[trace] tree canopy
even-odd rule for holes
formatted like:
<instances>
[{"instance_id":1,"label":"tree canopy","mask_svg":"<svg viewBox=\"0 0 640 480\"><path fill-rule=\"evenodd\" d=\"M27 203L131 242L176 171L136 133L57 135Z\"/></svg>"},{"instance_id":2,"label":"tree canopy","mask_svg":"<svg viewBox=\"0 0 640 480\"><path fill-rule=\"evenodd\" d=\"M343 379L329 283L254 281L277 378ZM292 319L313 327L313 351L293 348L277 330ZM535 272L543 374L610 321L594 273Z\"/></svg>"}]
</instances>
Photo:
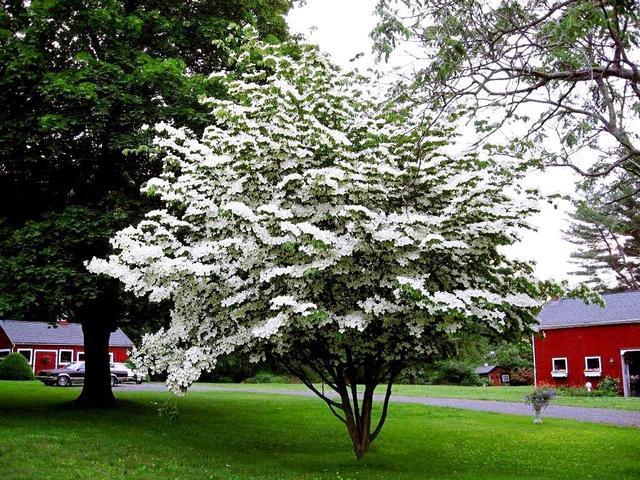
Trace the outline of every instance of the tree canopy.
<instances>
[{"instance_id":1,"label":"tree canopy","mask_svg":"<svg viewBox=\"0 0 640 480\"><path fill-rule=\"evenodd\" d=\"M498 332L519 332L531 325L549 285L534 281L531 264L507 259L499 247L516 242L518 229L529 228L526 217L536 210L536 193L518 187L524 171L508 160L479 157L477 153L452 157L446 153L452 131L427 129L404 106L376 100L371 82L336 69L312 46L286 44L274 46L258 41L251 29L245 29L246 39L231 71L213 75L226 97L205 100L212 116L203 134L161 123L156 141L164 166L162 175L148 181L144 190L162 203L137 224L121 230L113 239L115 254L90 262L89 270L119 279L128 290L154 301L169 299L173 304L171 326L145 338L135 357L142 369L168 371L168 388L180 393L228 352L250 351L256 359L267 356L284 364L324 401L347 428L357 457L361 457L383 428L393 381L404 367L448 354L450 333L478 324ZM376 424L372 419L373 391L379 383L387 383L386 399ZM335 400L314 386L306 371L314 371L339 397ZM358 383L364 384L363 398L358 398Z\"/></svg>"},{"instance_id":2,"label":"tree canopy","mask_svg":"<svg viewBox=\"0 0 640 480\"><path fill-rule=\"evenodd\" d=\"M166 120L201 132L207 113L197 98L222 94L207 77L210 72L226 68L230 35L238 25L252 24L264 39L277 40L288 36L284 16L292 3L288 0L169 2L150 0L107 0L93 1L47 0L17 1L1 0L0 19L0 226L0 314L4 317L51 321L64 314L88 328L112 329L125 315L139 323L162 318L164 310L140 311L137 303L124 301L112 284L87 272L82 262L95 255L103 255L109 250L108 238L125 225L137 221L154 203L139 192L141 183L160 172L160 163L149 154L150 132L144 126ZM104 365L102 377L108 389L106 345L102 334L100 361ZM103 319L104 304L123 303L111 312L119 318ZM93 355L87 351L87 378L92 378ZM138 329L127 329L136 338Z\"/></svg>"},{"instance_id":3,"label":"tree canopy","mask_svg":"<svg viewBox=\"0 0 640 480\"><path fill-rule=\"evenodd\" d=\"M483 137L497 131L511 136L506 152L517 155L531 151L547 165L566 165L587 177L604 177L616 169L636 179L640 173L640 137L636 127L640 113L640 80L638 54L640 31L638 3L630 0L537 0L515 1L464 0L452 2L445 0L379 0L377 10L380 20L373 34L378 52L385 57L406 40L410 44L408 50L416 56L416 73L402 86L409 89L428 107L469 115ZM592 163L584 158L587 151L601 152L599 158ZM501 143L494 135L492 142Z\"/></svg>"},{"instance_id":4,"label":"tree canopy","mask_svg":"<svg viewBox=\"0 0 640 480\"><path fill-rule=\"evenodd\" d=\"M576 250L572 255L579 267L575 273L583 277L592 286L600 291L623 290L636 290L640 288L640 198L633 193L640 187L637 181L625 179L610 186L603 187L591 181L584 182L578 192L580 196L575 202L575 211L572 216L572 222L566 232L567 239L577 246Z\"/></svg>"}]
</instances>

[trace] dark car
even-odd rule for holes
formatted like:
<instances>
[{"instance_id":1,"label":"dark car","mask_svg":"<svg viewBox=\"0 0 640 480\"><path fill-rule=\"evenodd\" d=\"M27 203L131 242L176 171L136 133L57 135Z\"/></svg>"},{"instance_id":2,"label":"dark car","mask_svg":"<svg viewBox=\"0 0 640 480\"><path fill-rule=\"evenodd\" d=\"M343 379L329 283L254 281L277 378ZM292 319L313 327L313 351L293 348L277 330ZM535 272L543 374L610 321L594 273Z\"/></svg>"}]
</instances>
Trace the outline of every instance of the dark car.
<instances>
[{"instance_id":1,"label":"dark car","mask_svg":"<svg viewBox=\"0 0 640 480\"><path fill-rule=\"evenodd\" d=\"M35 377L40 380L46 385L70 386L75 385L79 385L84 383L85 369L85 362L73 362L62 368L42 370ZM111 378L111 385L114 386L117 384L132 380L138 381L139 380L131 375L131 370L124 364L115 364L110 364Z\"/></svg>"}]
</instances>

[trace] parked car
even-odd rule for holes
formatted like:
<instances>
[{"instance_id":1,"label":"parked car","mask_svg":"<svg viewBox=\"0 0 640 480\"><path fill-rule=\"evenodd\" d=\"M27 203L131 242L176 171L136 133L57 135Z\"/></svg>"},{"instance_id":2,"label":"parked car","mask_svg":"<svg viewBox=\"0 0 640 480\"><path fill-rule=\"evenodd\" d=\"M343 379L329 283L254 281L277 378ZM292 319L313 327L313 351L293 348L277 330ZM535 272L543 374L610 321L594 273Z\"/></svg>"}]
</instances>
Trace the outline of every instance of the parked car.
<instances>
[{"instance_id":1,"label":"parked car","mask_svg":"<svg viewBox=\"0 0 640 480\"><path fill-rule=\"evenodd\" d=\"M41 370L37 373L36 378L40 380L46 385L53 386L53 385L64 386L80 385L84 383L85 369L85 362L73 362L61 368ZM112 386L134 380L137 384L142 382L142 377L134 375L132 370L125 363L110 363L111 381Z\"/></svg>"}]
</instances>

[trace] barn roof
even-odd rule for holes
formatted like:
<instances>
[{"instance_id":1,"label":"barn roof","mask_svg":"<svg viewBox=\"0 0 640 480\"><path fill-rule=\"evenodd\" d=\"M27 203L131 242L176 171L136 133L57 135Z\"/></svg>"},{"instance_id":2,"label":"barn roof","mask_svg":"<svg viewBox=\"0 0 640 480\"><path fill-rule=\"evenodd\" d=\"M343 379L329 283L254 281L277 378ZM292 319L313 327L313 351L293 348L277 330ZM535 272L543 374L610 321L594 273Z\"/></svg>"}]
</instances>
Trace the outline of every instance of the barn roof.
<instances>
[{"instance_id":1,"label":"barn roof","mask_svg":"<svg viewBox=\"0 0 640 480\"><path fill-rule=\"evenodd\" d=\"M37 344L60 345L84 345L84 339L81 324L77 323L69 323L53 326L46 322L6 320L0 320L0 327L5 333L13 344ZM109 347L133 347L133 343L123 331L119 328L110 335Z\"/></svg>"},{"instance_id":2,"label":"barn roof","mask_svg":"<svg viewBox=\"0 0 640 480\"><path fill-rule=\"evenodd\" d=\"M563 328L577 326L583 326L626 323L640 323L640 291L627 292L601 295L606 303L604 308L594 304L586 305L582 300L565 298L547 303L543 308L538 316L538 329L557 328Z\"/></svg>"},{"instance_id":3,"label":"barn roof","mask_svg":"<svg viewBox=\"0 0 640 480\"><path fill-rule=\"evenodd\" d=\"M476 367L474 370L476 374L480 375L484 375L488 374L496 368L497 368L497 365L482 365L484 366Z\"/></svg>"}]
</instances>

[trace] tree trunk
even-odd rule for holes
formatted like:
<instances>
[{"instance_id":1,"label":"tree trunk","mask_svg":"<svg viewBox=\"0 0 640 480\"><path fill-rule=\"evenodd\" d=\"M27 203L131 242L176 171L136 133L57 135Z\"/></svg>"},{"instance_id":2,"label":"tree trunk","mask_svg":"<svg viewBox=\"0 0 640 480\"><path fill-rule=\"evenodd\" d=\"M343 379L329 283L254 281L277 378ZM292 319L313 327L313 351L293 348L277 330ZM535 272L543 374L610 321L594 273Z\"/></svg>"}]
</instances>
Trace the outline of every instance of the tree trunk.
<instances>
[{"instance_id":1,"label":"tree trunk","mask_svg":"<svg viewBox=\"0 0 640 480\"><path fill-rule=\"evenodd\" d=\"M116 400L112 392L109 362L109 340L111 333L111 329L108 323L98 318L94 318L83 321L82 326L84 336L85 376L82 392L75 402L79 406L86 408L97 408L115 406Z\"/></svg>"}]
</instances>

